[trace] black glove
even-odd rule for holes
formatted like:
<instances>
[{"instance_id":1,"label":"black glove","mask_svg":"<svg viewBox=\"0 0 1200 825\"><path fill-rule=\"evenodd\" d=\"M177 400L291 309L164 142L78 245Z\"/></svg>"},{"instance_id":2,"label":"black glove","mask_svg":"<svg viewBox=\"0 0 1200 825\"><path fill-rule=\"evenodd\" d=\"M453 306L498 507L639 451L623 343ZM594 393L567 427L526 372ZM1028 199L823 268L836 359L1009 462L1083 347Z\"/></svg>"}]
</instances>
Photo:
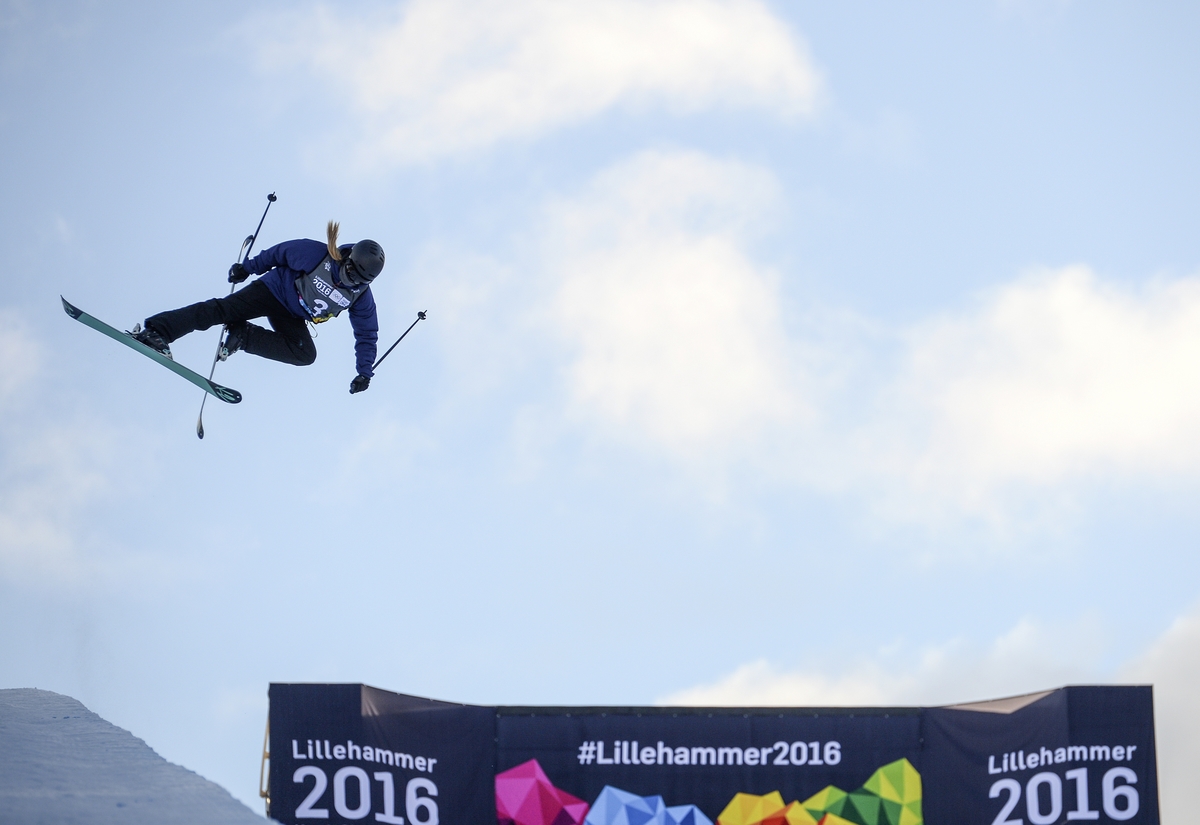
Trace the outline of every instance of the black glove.
<instances>
[{"instance_id":1,"label":"black glove","mask_svg":"<svg viewBox=\"0 0 1200 825\"><path fill-rule=\"evenodd\" d=\"M370 377L359 374L355 377L351 383L349 392L352 394L364 391L369 387L370 381Z\"/></svg>"},{"instance_id":2,"label":"black glove","mask_svg":"<svg viewBox=\"0 0 1200 825\"><path fill-rule=\"evenodd\" d=\"M249 272L242 263L235 263L229 268L228 282L234 284L243 282L250 276Z\"/></svg>"}]
</instances>

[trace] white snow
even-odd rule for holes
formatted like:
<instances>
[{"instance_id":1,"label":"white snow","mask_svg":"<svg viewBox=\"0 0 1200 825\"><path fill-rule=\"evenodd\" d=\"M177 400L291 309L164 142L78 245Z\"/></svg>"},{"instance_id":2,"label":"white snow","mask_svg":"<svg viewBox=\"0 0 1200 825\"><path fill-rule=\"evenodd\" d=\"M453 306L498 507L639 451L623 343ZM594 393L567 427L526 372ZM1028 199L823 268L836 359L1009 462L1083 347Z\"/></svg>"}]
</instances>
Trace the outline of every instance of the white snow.
<instances>
[{"instance_id":1,"label":"white snow","mask_svg":"<svg viewBox=\"0 0 1200 825\"><path fill-rule=\"evenodd\" d=\"M166 761L141 740L99 717L71 697L39 689L0 689L0 822L27 825L143 825L264 825L265 820L232 797L226 790L187 769Z\"/></svg>"}]
</instances>

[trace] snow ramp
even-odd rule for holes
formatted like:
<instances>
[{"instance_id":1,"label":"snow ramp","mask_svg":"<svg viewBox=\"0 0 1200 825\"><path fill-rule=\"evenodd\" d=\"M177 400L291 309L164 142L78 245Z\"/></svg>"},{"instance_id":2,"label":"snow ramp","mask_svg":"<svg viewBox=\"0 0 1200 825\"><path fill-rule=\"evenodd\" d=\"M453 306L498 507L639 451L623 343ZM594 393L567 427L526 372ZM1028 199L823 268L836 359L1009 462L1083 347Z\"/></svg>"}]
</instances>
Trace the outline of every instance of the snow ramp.
<instances>
[{"instance_id":1,"label":"snow ramp","mask_svg":"<svg viewBox=\"0 0 1200 825\"><path fill-rule=\"evenodd\" d=\"M108 722L70 697L39 689L0 689L0 822L31 825L261 825L267 822L216 784L159 756L145 742Z\"/></svg>"}]
</instances>

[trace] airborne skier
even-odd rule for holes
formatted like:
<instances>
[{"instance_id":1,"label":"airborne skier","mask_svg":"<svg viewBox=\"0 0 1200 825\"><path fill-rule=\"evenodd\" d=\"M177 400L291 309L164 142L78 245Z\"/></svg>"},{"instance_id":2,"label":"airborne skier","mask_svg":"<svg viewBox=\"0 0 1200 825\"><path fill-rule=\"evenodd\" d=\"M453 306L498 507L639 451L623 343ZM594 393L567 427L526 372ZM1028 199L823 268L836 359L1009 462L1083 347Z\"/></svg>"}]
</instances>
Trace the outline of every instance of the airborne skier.
<instances>
[{"instance_id":1,"label":"airborne skier","mask_svg":"<svg viewBox=\"0 0 1200 825\"><path fill-rule=\"evenodd\" d=\"M350 385L351 394L368 389L377 350L378 326L376 306L369 286L384 267L384 252L376 241L363 239L351 245L337 245L338 223L328 222L326 243L307 239L287 240L229 268L228 281L237 284L256 274L261 277L244 288L222 298L212 299L148 317L142 329L135 329L132 337L170 359L170 343L193 331L204 330L222 323L229 332L219 356L222 361L238 350L300 367L314 363L317 352L306 322L321 323L347 310L354 333L357 373ZM266 317L272 329L248 323L252 319Z\"/></svg>"}]
</instances>

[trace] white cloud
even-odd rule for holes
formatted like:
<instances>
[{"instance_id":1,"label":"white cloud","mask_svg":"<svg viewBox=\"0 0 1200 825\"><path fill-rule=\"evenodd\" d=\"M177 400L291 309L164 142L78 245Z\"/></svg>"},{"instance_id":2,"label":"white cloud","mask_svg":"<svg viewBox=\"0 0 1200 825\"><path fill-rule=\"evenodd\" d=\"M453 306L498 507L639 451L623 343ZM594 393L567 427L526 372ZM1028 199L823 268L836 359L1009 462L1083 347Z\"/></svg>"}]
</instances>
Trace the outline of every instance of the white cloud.
<instances>
[{"instance_id":1,"label":"white cloud","mask_svg":"<svg viewBox=\"0 0 1200 825\"><path fill-rule=\"evenodd\" d=\"M325 6L256 21L251 28L265 68L293 77L297 61L341 99L348 96L358 120L353 134L366 136L360 146L364 160L410 162L482 148L507 138L530 138L586 120L617 106L660 106L682 113L718 107L759 108L787 117L812 113L818 97L819 77L798 37L759 0L594 0L584 3L563 3L552 0L411 0L371 17L350 18Z\"/></svg>"},{"instance_id":2,"label":"white cloud","mask_svg":"<svg viewBox=\"0 0 1200 825\"><path fill-rule=\"evenodd\" d=\"M764 659L748 663L712 683L684 689L659 699L659 704L689 706L826 706L866 706L890 704L893 700L873 665L860 665L855 673L840 675L831 675L817 672L781 671Z\"/></svg>"},{"instance_id":3,"label":"white cloud","mask_svg":"<svg viewBox=\"0 0 1200 825\"><path fill-rule=\"evenodd\" d=\"M1084 266L1037 272L994 290L975 310L931 320L906 331L904 367L883 394L860 453L864 475L892 476L911 495L973 511L989 511L1012 488L1045 489L1102 476L1109 479L1193 475L1200 469L1200 432L1194 427L1200 409L1200 278L1155 282L1136 290L1105 283Z\"/></svg>"},{"instance_id":4,"label":"white cloud","mask_svg":"<svg viewBox=\"0 0 1200 825\"><path fill-rule=\"evenodd\" d=\"M86 521L93 508L111 495L115 482L137 472L144 462L121 451L122 433L100 420L61 414L61 398L48 398L43 366L49 359L44 345L13 312L0 311L0 424L0 577L65 585L93 584L101 577L125 570L110 557L101 563L88 545ZM142 559L121 559L129 567L144 566Z\"/></svg>"},{"instance_id":5,"label":"white cloud","mask_svg":"<svg viewBox=\"0 0 1200 825\"><path fill-rule=\"evenodd\" d=\"M782 325L775 273L755 264L744 251L746 228L778 202L775 181L762 169L689 152L644 152L605 171L578 198L553 204L548 265L556 286L550 309L553 325L574 353L566 375L573 414L609 430L691 458L774 422L799 420L805 413L797 392L799 378Z\"/></svg>"},{"instance_id":6,"label":"white cloud","mask_svg":"<svg viewBox=\"0 0 1200 825\"><path fill-rule=\"evenodd\" d=\"M1153 280L1139 286L1118 285L1080 265L1034 271L987 291L966 308L899 329L830 308L799 304L778 271L754 252L755 243L787 205L777 180L763 167L683 149L639 152L604 169L572 195L547 201L537 259L503 263L458 252L427 255L419 268L432 305L440 306L448 365L468 397L505 387L557 373L559 398L552 404L528 391L512 418L526 435L578 431L674 458L691 479L721 480L724 467L752 466L761 477L837 495L856 494L887 523L908 522L929 526L979 519L990 529L1061 523L1062 506L1074 506L1096 477L1123 484L1194 480L1200 468L1200 381L1200 277ZM805 319L797 334L782 320L798 308ZM697 476L698 461L712 472Z\"/></svg>"},{"instance_id":7,"label":"white cloud","mask_svg":"<svg viewBox=\"0 0 1200 825\"><path fill-rule=\"evenodd\" d=\"M35 422L25 419L18 422L6 422L0 447L4 470L0 475L0 574L11 577L33 577L73 584L98 571L80 546L81 515L110 492L109 472L117 462L119 451L114 432L82 422Z\"/></svg>"},{"instance_id":8,"label":"white cloud","mask_svg":"<svg viewBox=\"0 0 1200 825\"><path fill-rule=\"evenodd\" d=\"M10 310L0 313L0 410L5 413L0 431L0 532L0 573L10 573L35 567L58 575L71 568L74 559L69 531L56 517L63 502L72 499L79 488L93 486L83 475L47 471L63 461L65 432L49 438L41 427L31 431L28 416L21 414L34 405L30 397L45 358L42 349L19 317Z\"/></svg>"},{"instance_id":9,"label":"white cloud","mask_svg":"<svg viewBox=\"0 0 1200 825\"><path fill-rule=\"evenodd\" d=\"M1108 283L1083 265L1035 271L982 295L972 307L877 336L866 323L828 311L801 335L789 335L782 322L784 299L778 273L753 257L751 244L783 200L771 173L761 168L691 152L644 152L601 172L578 196L552 203L546 257L552 278L549 323L570 346L572 360L564 371L571 415L614 437L686 459L747 460L805 486L866 493L889 518L929 523L966 516L1003 522L1034 499L1047 513L1095 477L1128 481L1195 477L1200 468L1200 329L1200 277L1159 280L1134 288ZM841 330L821 341L813 327Z\"/></svg>"},{"instance_id":10,"label":"white cloud","mask_svg":"<svg viewBox=\"0 0 1200 825\"><path fill-rule=\"evenodd\" d=\"M1194 805L1194 792L1191 784L1200 773L1200 709L1197 702L1197 686L1200 682L1200 606L1177 620L1145 654L1122 671L1122 678L1154 685L1162 822L1183 822L1189 819Z\"/></svg>"},{"instance_id":11,"label":"white cloud","mask_svg":"<svg viewBox=\"0 0 1200 825\"><path fill-rule=\"evenodd\" d=\"M40 373L43 360L42 353L21 317L12 310L0 311L0 409L19 404L23 393L27 391L34 377Z\"/></svg>"},{"instance_id":12,"label":"white cloud","mask_svg":"<svg viewBox=\"0 0 1200 825\"><path fill-rule=\"evenodd\" d=\"M1112 677L1099 665L1105 652L1096 640L1104 636L1094 620L1088 617L1067 626L1049 626L1026 618L983 650L958 640L930 647L914 654L901 645L870 652L840 672L829 668L781 669L764 660L747 663L713 682L688 688L660 698L659 704L703 706L924 706L961 703L1029 693L1073 683L1109 683ZM1196 700L1196 686L1200 681L1200 607L1195 607L1177 620L1146 652L1118 670L1119 683L1153 684L1154 690L1160 793L1163 822L1185 822L1192 805L1191 781L1200 771L1200 708Z\"/></svg>"},{"instance_id":13,"label":"white cloud","mask_svg":"<svg viewBox=\"0 0 1200 825\"><path fill-rule=\"evenodd\" d=\"M1097 646L1096 620L1086 617L1070 625L1048 626L1025 618L983 650L960 639L916 650L900 643L869 652L851 662L840 673L824 668L782 670L763 660L748 663L712 683L688 688L660 699L661 704L773 706L940 705L1018 695L1094 678L1101 650Z\"/></svg>"},{"instance_id":14,"label":"white cloud","mask_svg":"<svg viewBox=\"0 0 1200 825\"><path fill-rule=\"evenodd\" d=\"M55 405L38 403L34 415L0 418L0 578L51 590L75 591L136 585L151 593L165 582L198 575L190 560L163 555L158 545L140 543L130 546L113 542L105 514L117 497L127 498L145 495L153 457L128 451L128 445L138 442L138 436L121 426L83 416L62 416L47 412Z\"/></svg>"}]
</instances>

